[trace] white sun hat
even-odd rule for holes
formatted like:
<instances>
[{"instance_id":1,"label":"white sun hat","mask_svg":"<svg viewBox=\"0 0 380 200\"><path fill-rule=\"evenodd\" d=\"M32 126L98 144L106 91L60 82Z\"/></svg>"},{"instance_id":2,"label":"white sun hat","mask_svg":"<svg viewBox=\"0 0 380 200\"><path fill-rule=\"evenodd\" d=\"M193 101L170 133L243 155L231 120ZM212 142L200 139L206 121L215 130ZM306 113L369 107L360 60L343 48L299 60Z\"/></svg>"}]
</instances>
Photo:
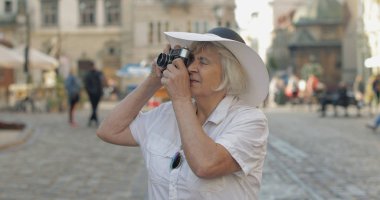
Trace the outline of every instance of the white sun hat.
<instances>
[{"instance_id":1,"label":"white sun hat","mask_svg":"<svg viewBox=\"0 0 380 200\"><path fill-rule=\"evenodd\" d=\"M269 89L269 77L268 72L261 58L253 49L246 45L244 41L237 33L230 29L226 28L219 27L211 30L207 33L203 34L196 33L182 32L165 32L166 39L167 39L172 47L179 45L183 47L189 47L193 41L208 41L217 42L221 44L231 52L235 56L242 66L247 74L249 83L246 93L239 96L244 102L250 105L255 106L260 106L265 99L268 93Z\"/></svg>"}]
</instances>

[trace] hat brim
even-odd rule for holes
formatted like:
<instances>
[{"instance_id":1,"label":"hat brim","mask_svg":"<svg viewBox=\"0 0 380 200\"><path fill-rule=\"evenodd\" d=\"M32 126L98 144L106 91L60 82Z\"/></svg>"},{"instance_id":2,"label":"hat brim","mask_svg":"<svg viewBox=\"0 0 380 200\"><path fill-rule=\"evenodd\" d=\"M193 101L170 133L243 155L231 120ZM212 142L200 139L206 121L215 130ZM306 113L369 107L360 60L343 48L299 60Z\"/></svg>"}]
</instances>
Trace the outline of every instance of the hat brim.
<instances>
[{"instance_id":1,"label":"hat brim","mask_svg":"<svg viewBox=\"0 0 380 200\"><path fill-rule=\"evenodd\" d=\"M244 69L248 76L248 80L249 82L248 86L247 93L240 95L239 97L248 104L254 106L259 106L265 99L268 94L269 88L269 75L264 63L258 54L254 50L243 43L228 39L220 37L216 35L207 33L208 34L203 34L183 32L165 32L166 39L167 39L173 48L176 45L184 46L189 47L193 41L206 41L217 42L221 44L234 54Z\"/></svg>"}]
</instances>

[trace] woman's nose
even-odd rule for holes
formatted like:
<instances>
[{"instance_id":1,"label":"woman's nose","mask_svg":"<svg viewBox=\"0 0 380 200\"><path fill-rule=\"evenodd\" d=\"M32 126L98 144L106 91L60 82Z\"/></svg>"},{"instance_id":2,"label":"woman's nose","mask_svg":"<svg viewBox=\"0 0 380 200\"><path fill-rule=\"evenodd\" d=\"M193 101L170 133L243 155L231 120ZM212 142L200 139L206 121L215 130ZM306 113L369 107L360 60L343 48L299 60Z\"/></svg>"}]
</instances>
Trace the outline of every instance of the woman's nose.
<instances>
[{"instance_id":1,"label":"woman's nose","mask_svg":"<svg viewBox=\"0 0 380 200\"><path fill-rule=\"evenodd\" d=\"M188 66L188 71L191 72L193 72L197 71L197 64L195 60Z\"/></svg>"}]
</instances>

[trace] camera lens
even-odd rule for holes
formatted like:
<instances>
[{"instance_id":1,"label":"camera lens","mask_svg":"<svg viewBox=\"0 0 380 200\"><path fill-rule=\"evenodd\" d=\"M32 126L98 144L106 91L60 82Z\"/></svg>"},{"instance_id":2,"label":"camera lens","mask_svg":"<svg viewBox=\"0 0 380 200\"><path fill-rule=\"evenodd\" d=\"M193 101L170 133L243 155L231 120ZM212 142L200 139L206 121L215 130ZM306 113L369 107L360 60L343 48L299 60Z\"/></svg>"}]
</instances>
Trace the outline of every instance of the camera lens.
<instances>
[{"instance_id":1,"label":"camera lens","mask_svg":"<svg viewBox=\"0 0 380 200\"><path fill-rule=\"evenodd\" d=\"M157 62L156 62L158 66L162 68L166 68L167 64L168 66L169 59L169 55L168 55L164 53L160 53L157 59Z\"/></svg>"}]
</instances>

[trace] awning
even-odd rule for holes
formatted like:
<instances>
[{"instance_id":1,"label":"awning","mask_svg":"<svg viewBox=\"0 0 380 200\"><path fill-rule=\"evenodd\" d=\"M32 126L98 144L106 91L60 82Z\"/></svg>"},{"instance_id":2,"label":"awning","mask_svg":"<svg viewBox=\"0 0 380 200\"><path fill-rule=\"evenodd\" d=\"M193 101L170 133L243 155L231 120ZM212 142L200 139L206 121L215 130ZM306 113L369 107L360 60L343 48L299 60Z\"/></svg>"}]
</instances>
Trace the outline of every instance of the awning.
<instances>
[{"instance_id":1,"label":"awning","mask_svg":"<svg viewBox=\"0 0 380 200\"><path fill-rule=\"evenodd\" d=\"M53 69L57 68L59 64L58 60L53 57L35 49L31 48L29 48L29 65L31 69ZM18 47L20 48L16 48L16 50L20 55L24 55L25 53L25 47Z\"/></svg>"},{"instance_id":2,"label":"awning","mask_svg":"<svg viewBox=\"0 0 380 200\"><path fill-rule=\"evenodd\" d=\"M376 55L378 56L375 56L365 59L364 65L366 66L364 67L371 68L376 67L380 67L380 55Z\"/></svg>"},{"instance_id":3,"label":"awning","mask_svg":"<svg viewBox=\"0 0 380 200\"><path fill-rule=\"evenodd\" d=\"M11 49L0 44L0 68L18 68L22 67L23 63L24 63L23 58L18 52L13 49Z\"/></svg>"},{"instance_id":4,"label":"awning","mask_svg":"<svg viewBox=\"0 0 380 200\"><path fill-rule=\"evenodd\" d=\"M25 47L20 47L13 49L8 48L1 45L0 46L0 67L5 68L22 68L24 64ZM44 53L30 47L29 52L29 65L30 69L54 69L58 67L59 63L57 59Z\"/></svg>"}]
</instances>

